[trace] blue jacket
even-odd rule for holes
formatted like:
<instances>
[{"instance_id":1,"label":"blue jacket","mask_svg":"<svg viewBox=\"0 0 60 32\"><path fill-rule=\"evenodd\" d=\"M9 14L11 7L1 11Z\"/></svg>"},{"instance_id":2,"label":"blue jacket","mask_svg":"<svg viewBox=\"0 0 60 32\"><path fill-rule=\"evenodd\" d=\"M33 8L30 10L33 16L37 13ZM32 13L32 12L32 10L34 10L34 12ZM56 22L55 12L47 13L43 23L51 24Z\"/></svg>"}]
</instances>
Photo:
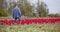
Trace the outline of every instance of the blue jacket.
<instances>
[{"instance_id":1,"label":"blue jacket","mask_svg":"<svg viewBox=\"0 0 60 32\"><path fill-rule=\"evenodd\" d=\"M20 19L21 15L21 12L19 8L18 7L17 5L13 10L13 15L12 13L13 17L14 18L19 17Z\"/></svg>"}]
</instances>

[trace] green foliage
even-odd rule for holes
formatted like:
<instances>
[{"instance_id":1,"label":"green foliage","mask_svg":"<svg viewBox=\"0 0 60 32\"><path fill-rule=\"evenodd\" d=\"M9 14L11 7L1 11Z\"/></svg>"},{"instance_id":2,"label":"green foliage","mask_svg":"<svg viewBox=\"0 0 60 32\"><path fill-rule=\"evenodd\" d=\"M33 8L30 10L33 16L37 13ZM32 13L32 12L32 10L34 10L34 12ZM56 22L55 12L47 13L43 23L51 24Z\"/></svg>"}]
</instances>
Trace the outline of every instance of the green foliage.
<instances>
[{"instance_id":1,"label":"green foliage","mask_svg":"<svg viewBox=\"0 0 60 32\"><path fill-rule=\"evenodd\" d=\"M4 0L0 0L0 9L3 9Z\"/></svg>"},{"instance_id":2,"label":"green foliage","mask_svg":"<svg viewBox=\"0 0 60 32\"><path fill-rule=\"evenodd\" d=\"M60 15L59 14L55 14L55 17L60 17Z\"/></svg>"},{"instance_id":3,"label":"green foliage","mask_svg":"<svg viewBox=\"0 0 60 32\"><path fill-rule=\"evenodd\" d=\"M0 17L4 16L8 16L8 12L3 9L0 9Z\"/></svg>"},{"instance_id":4,"label":"green foliage","mask_svg":"<svg viewBox=\"0 0 60 32\"><path fill-rule=\"evenodd\" d=\"M33 13L29 12L28 12L24 14L26 15L25 16L33 17L34 16Z\"/></svg>"},{"instance_id":5,"label":"green foliage","mask_svg":"<svg viewBox=\"0 0 60 32\"><path fill-rule=\"evenodd\" d=\"M60 15L58 14L50 14L47 16L54 17L60 17Z\"/></svg>"},{"instance_id":6,"label":"green foliage","mask_svg":"<svg viewBox=\"0 0 60 32\"><path fill-rule=\"evenodd\" d=\"M11 15L13 10L12 9L14 8L10 7L7 12L10 14L8 15Z\"/></svg>"},{"instance_id":7,"label":"green foliage","mask_svg":"<svg viewBox=\"0 0 60 32\"><path fill-rule=\"evenodd\" d=\"M2 26L0 26L0 28L1 29L0 32L60 32L60 24L30 24L30 25L12 25L12 26L6 26L7 28L4 27L4 28L2 28ZM5 30L4 29L5 28ZM2 30L3 29L3 30Z\"/></svg>"},{"instance_id":8,"label":"green foliage","mask_svg":"<svg viewBox=\"0 0 60 32\"><path fill-rule=\"evenodd\" d=\"M32 12L32 10L33 6L29 4L31 3L27 2L27 0L23 0L24 2L24 4L22 5L20 5L20 7L22 14L23 15L27 16L32 17L34 16Z\"/></svg>"},{"instance_id":9,"label":"green foliage","mask_svg":"<svg viewBox=\"0 0 60 32\"><path fill-rule=\"evenodd\" d=\"M37 9L40 17L46 17L48 13L46 9L46 4L43 2L42 1L40 5L39 3Z\"/></svg>"}]
</instances>

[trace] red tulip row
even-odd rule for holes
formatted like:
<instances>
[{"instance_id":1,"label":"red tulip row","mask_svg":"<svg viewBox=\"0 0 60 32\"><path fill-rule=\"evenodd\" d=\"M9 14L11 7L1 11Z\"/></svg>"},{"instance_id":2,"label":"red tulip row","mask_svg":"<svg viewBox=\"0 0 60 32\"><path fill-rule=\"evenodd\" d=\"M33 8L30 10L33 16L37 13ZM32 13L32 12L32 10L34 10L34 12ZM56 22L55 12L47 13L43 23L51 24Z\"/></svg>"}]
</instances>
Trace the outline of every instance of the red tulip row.
<instances>
[{"instance_id":1,"label":"red tulip row","mask_svg":"<svg viewBox=\"0 0 60 32\"><path fill-rule=\"evenodd\" d=\"M60 19L26 19L19 21L17 20L16 24L17 22L17 25L22 24L22 25L25 24L39 24L43 23L41 24L53 23L60 23ZM0 25L13 25L14 24L14 20L0 20Z\"/></svg>"}]
</instances>

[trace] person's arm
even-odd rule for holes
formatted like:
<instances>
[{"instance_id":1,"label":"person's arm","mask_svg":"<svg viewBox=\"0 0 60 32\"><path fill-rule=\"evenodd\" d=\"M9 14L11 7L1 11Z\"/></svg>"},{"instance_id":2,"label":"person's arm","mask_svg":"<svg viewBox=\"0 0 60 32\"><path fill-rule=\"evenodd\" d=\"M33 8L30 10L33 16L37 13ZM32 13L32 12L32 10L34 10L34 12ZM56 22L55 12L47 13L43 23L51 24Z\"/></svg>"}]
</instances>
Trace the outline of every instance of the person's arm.
<instances>
[{"instance_id":1,"label":"person's arm","mask_svg":"<svg viewBox=\"0 0 60 32\"><path fill-rule=\"evenodd\" d=\"M21 10L19 8L19 12L21 16Z\"/></svg>"},{"instance_id":2,"label":"person's arm","mask_svg":"<svg viewBox=\"0 0 60 32\"><path fill-rule=\"evenodd\" d=\"M21 10L19 9L20 14L21 14Z\"/></svg>"},{"instance_id":3,"label":"person's arm","mask_svg":"<svg viewBox=\"0 0 60 32\"><path fill-rule=\"evenodd\" d=\"M21 18L21 10L19 8L19 12Z\"/></svg>"}]
</instances>

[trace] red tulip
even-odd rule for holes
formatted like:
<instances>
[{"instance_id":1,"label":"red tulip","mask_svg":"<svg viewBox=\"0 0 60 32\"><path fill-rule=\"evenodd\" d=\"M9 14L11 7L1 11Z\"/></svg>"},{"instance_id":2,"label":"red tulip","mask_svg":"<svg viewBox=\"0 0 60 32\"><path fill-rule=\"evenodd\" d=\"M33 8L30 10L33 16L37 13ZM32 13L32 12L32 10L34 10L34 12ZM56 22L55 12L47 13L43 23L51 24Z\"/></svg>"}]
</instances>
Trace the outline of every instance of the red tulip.
<instances>
[{"instance_id":1,"label":"red tulip","mask_svg":"<svg viewBox=\"0 0 60 32\"><path fill-rule=\"evenodd\" d=\"M44 19L46 18L40 18L42 19L38 18L40 19L35 18L37 19L23 19L20 21L17 20L16 24L17 22L17 25L22 24L22 25L27 24L34 24L32 23L37 24L43 23L41 24L53 23L60 23L60 18L48 18ZM13 25L14 24L14 20L0 20L0 25Z\"/></svg>"}]
</instances>

